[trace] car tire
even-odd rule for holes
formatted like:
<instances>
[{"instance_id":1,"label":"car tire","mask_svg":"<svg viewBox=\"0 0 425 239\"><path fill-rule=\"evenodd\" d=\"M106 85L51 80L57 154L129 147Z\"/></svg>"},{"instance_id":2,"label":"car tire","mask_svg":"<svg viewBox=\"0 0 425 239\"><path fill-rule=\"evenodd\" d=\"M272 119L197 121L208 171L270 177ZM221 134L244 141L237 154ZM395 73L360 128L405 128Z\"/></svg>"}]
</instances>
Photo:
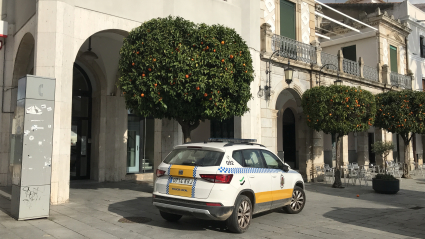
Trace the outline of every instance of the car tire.
<instances>
[{"instance_id":1,"label":"car tire","mask_svg":"<svg viewBox=\"0 0 425 239\"><path fill-rule=\"evenodd\" d=\"M175 214L169 213L162 211L160 211L160 213L163 219L164 219L170 222L175 222L179 220L182 216L182 215Z\"/></svg>"},{"instance_id":2,"label":"car tire","mask_svg":"<svg viewBox=\"0 0 425 239\"><path fill-rule=\"evenodd\" d=\"M300 213L303 209L305 205L306 201L306 198L304 190L300 187L299 186L295 186L293 192L291 202L290 204L284 207L283 208L284 211L290 214L296 214Z\"/></svg>"},{"instance_id":3,"label":"car tire","mask_svg":"<svg viewBox=\"0 0 425 239\"><path fill-rule=\"evenodd\" d=\"M236 233L244 233L249 227L252 219L252 215L253 211L251 200L246 196L245 195L241 195L236 199L235 206L233 212L230 217L226 220L227 228L228 226L229 231Z\"/></svg>"}]
</instances>

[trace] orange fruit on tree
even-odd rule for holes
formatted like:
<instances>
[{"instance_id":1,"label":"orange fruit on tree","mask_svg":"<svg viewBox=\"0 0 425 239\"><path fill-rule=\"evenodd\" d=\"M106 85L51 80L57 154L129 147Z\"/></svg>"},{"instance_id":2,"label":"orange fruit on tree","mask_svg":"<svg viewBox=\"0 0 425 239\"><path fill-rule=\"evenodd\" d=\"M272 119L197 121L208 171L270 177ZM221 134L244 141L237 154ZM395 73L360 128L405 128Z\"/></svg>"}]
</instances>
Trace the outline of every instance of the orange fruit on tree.
<instances>
[{"instance_id":1,"label":"orange fruit on tree","mask_svg":"<svg viewBox=\"0 0 425 239\"><path fill-rule=\"evenodd\" d=\"M206 93L204 93L204 97L207 97L209 95Z\"/></svg>"},{"instance_id":2,"label":"orange fruit on tree","mask_svg":"<svg viewBox=\"0 0 425 239\"><path fill-rule=\"evenodd\" d=\"M142 77L145 77L145 74L142 74Z\"/></svg>"},{"instance_id":3,"label":"orange fruit on tree","mask_svg":"<svg viewBox=\"0 0 425 239\"><path fill-rule=\"evenodd\" d=\"M126 92L123 92L124 95Z\"/></svg>"},{"instance_id":4,"label":"orange fruit on tree","mask_svg":"<svg viewBox=\"0 0 425 239\"><path fill-rule=\"evenodd\" d=\"M245 63L243 65L245 68Z\"/></svg>"},{"instance_id":5,"label":"orange fruit on tree","mask_svg":"<svg viewBox=\"0 0 425 239\"><path fill-rule=\"evenodd\" d=\"M144 93L143 94L142 92L141 97L144 97Z\"/></svg>"},{"instance_id":6,"label":"orange fruit on tree","mask_svg":"<svg viewBox=\"0 0 425 239\"><path fill-rule=\"evenodd\" d=\"M198 86L197 85L196 90L200 90L200 87Z\"/></svg>"},{"instance_id":7,"label":"orange fruit on tree","mask_svg":"<svg viewBox=\"0 0 425 239\"><path fill-rule=\"evenodd\" d=\"M230 59L233 59L234 58L233 55L230 55Z\"/></svg>"},{"instance_id":8,"label":"orange fruit on tree","mask_svg":"<svg viewBox=\"0 0 425 239\"><path fill-rule=\"evenodd\" d=\"M217 91L217 93L220 93L220 91Z\"/></svg>"},{"instance_id":9,"label":"orange fruit on tree","mask_svg":"<svg viewBox=\"0 0 425 239\"><path fill-rule=\"evenodd\" d=\"M226 42L222 41L221 44L224 45L225 43Z\"/></svg>"},{"instance_id":10,"label":"orange fruit on tree","mask_svg":"<svg viewBox=\"0 0 425 239\"><path fill-rule=\"evenodd\" d=\"M149 68L148 67L148 71L151 71L153 69Z\"/></svg>"},{"instance_id":11,"label":"orange fruit on tree","mask_svg":"<svg viewBox=\"0 0 425 239\"><path fill-rule=\"evenodd\" d=\"M138 50L136 54L139 54L139 52Z\"/></svg>"},{"instance_id":12,"label":"orange fruit on tree","mask_svg":"<svg viewBox=\"0 0 425 239\"><path fill-rule=\"evenodd\" d=\"M203 42L200 43L203 44Z\"/></svg>"},{"instance_id":13,"label":"orange fruit on tree","mask_svg":"<svg viewBox=\"0 0 425 239\"><path fill-rule=\"evenodd\" d=\"M189 75L185 75L186 78L189 78Z\"/></svg>"},{"instance_id":14,"label":"orange fruit on tree","mask_svg":"<svg viewBox=\"0 0 425 239\"><path fill-rule=\"evenodd\" d=\"M156 84L155 82L154 87L157 87L157 83Z\"/></svg>"},{"instance_id":15,"label":"orange fruit on tree","mask_svg":"<svg viewBox=\"0 0 425 239\"><path fill-rule=\"evenodd\" d=\"M160 92L158 92L158 95L160 95Z\"/></svg>"},{"instance_id":16,"label":"orange fruit on tree","mask_svg":"<svg viewBox=\"0 0 425 239\"><path fill-rule=\"evenodd\" d=\"M224 63L226 61L223 59L220 61Z\"/></svg>"},{"instance_id":17,"label":"orange fruit on tree","mask_svg":"<svg viewBox=\"0 0 425 239\"><path fill-rule=\"evenodd\" d=\"M133 66L136 64L133 62L132 65Z\"/></svg>"},{"instance_id":18,"label":"orange fruit on tree","mask_svg":"<svg viewBox=\"0 0 425 239\"><path fill-rule=\"evenodd\" d=\"M212 99L213 98L209 98L210 102Z\"/></svg>"}]
</instances>

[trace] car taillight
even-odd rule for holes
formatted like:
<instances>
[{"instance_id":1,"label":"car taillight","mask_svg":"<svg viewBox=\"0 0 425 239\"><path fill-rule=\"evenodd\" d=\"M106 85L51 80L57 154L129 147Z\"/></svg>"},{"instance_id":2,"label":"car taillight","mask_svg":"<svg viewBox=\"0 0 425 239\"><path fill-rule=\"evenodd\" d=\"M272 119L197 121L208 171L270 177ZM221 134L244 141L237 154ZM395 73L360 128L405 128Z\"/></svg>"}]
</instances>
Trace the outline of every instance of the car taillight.
<instances>
[{"instance_id":1,"label":"car taillight","mask_svg":"<svg viewBox=\"0 0 425 239\"><path fill-rule=\"evenodd\" d=\"M208 181L216 183L224 183L229 184L231 181L233 177L233 174L200 174L201 178Z\"/></svg>"},{"instance_id":2,"label":"car taillight","mask_svg":"<svg viewBox=\"0 0 425 239\"><path fill-rule=\"evenodd\" d=\"M222 206L222 204L220 203L206 203L207 206Z\"/></svg>"},{"instance_id":3,"label":"car taillight","mask_svg":"<svg viewBox=\"0 0 425 239\"><path fill-rule=\"evenodd\" d=\"M164 175L165 173L165 171L163 170L157 169L156 174L157 177L160 177Z\"/></svg>"}]
</instances>

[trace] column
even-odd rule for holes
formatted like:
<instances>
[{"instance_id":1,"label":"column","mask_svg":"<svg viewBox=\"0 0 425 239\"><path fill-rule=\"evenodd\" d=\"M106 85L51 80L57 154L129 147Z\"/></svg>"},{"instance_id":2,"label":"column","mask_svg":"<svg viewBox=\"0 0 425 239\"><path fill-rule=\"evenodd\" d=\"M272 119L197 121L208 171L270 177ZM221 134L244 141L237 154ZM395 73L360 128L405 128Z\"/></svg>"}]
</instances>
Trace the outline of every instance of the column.
<instances>
[{"instance_id":1,"label":"column","mask_svg":"<svg viewBox=\"0 0 425 239\"><path fill-rule=\"evenodd\" d=\"M35 40L35 50L34 71L35 75L54 78L56 79L55 103L53 140L52 165L51 190L51 204L59 204L67 202L69 198L70 158L71 115L72 103L72 87L74 55L74 24L74 8L61 2L53 1L37 1L37 26Z\"/></svg>"},{"instance_id":2,"label":"column","mask_svg":"<svg viewBox=\"0 0 425 239\"><path fill-rule=\"evenodd\" d=\"M310 137L308 137L308 130L309 130L305 120L305 116L303 114L299 114L299 119L300 117L299 123L297 127L297 138L299 146L299 171L302 175L305 180L308 181L310 180L307 171L307 166L310 160L310 147L309 149L310 144L309 143Z\"/></svg>"},{"instance_id":3,"label":"column","mask_svg":"<svg viewBox=\"0 0 425 239\"><path fill-rule=\"evenodd\" d=\"M368 165L369 165L369 159L368 140L368 136L367 132L358 132L357 135L357 162L359 166Z\"/></svg>"},{"instance_id":4,"label":"column","mask_svg":"<svg viewBox=\"0 0 425 239\"><path fill-rule=\"evenodd\" d=\"M310 170L314 172L315 174L314 176L313 174L313 180L320 179L321 179L321 175L319 172L315 172L315 167L320 166L320 167L324 166L324 158L323 137L323 133L322 131L318 132L314 130L312 130L312 165L310 166Z\"/></svg>"},{"instance_id":5,"label":"column","mask_svg":"<svg viewBox=\"0 0 425 239\"><path fill-rule=\"evenodd\" d=\"M359 57L359 61L358 64L359 62L360 77L363 78L364 78L364 61L362 57Z\"/></svg>"},{"instance_id":6,"label":"column","mask_svg":"<svg viewBox=\"0 0 425 239\"><path fill-rule=\"evenodd\" d=\"M346 135L340 138L340 158L341 156L340 162L342 162L342 166L345 166L349 164L349 160L348 147L349 146L348 141L348 135Z\"/></svg>"},{"instance_id":7,"label":"column","mask_svg":"<svg viewBox=\"0 0 425 239\"><path fill-rule=\"evenodd\" d=\"M391 84L390 75L390 71L391 73L389 66L386 64L382 66L382 83L387 84Z\"/></svg>"}]
</instances>

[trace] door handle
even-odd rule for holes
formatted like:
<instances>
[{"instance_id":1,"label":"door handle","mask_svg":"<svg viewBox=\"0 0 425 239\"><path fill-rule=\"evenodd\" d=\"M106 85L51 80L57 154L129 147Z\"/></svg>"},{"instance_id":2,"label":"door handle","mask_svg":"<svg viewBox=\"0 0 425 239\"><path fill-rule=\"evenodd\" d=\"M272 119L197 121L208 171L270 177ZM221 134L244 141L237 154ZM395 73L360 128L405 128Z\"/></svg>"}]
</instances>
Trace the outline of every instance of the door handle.
<instances>
[{"instance_id":1,"label":"door handle","mask_svg":"<svg viewBox=\"0 0 425 239\"><path fill-rule=\"evenodd\" d=\"M255 177L254 175L252 175L248 177L252 178L256 178Z\"/></svg>"}]
</instances>

